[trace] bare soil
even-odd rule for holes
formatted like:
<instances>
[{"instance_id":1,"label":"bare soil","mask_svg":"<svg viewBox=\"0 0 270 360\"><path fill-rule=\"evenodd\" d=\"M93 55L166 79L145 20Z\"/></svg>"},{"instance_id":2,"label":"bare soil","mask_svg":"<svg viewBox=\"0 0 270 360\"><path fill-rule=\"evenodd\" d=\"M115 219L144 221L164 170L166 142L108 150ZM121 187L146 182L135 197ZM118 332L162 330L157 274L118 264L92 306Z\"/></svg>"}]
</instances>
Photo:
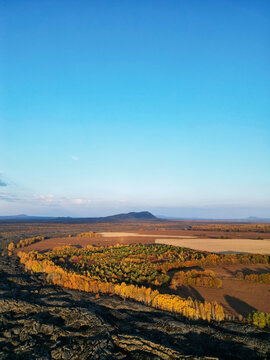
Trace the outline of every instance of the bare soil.
<instances>
[{"instance_id":1,"label":"bare soil","mask_svg":"<svg viewBox=\"0 0 270 360\"><path fill-rule=\"evenodd\" d=\"M216 276L221 278L224 279L235 279L236 277L237 272L241 272L245 275L253 274L257 274L270 273L270 265L262 264L256 264L252 265L235 265L221 266L214 268L206 268L215 272Z\"/></svg>"},{"instance_id":2,"label":"bare soil","mask_svg":"<svg viewBox=\"0 0 270 360\"><path fill-rule=\"evenodd\" d=\"M223 282L222 287L218 289L196 286L182 287L178 289L177 294L180 296L185 297L190 296L201 301L217 302L223 306L227 314L238 316L239 315L246 317L251 311L256 310L270 313L270 284L252 283L244 280L228 279L224 279Z\"/></svg>"},{"instance_id":3,"label":"bare soil","mask_svg":"<svg viewBox=\"0 0 270 360\"><path fill-rule=\"evenodd\" d=\"M140 243L149 244L154 242L152 237L148 237L140 236L139 237L133 236L126 236L128 237L123 236L123 237L96 237L91 238L83 237L75 237L55 238L47 239L43 241L39 242L23 248L24 252L37 251L47 251L60 246L69 246L69 245L73 246L86 247L87 245L104 246L110 246L118 244L126 245L129 244ZM16 249L16 252L20 251L21 249Z\"/></svg>"},{"instance_id":4,"label":"bare soil","mask_svg":"<svg viewBox=\"0 0 270 360\"><path fill-rule=\"evenodd\" d=\"M203 238L197 238L194 236L183 235L168 233L156 234L156 232L151 232L143 233L140 231L139 233L117 232L103 232L101 237L71 237L51 238L27 247L24 251L33 251L31 250L42 251L52 249L55 247L60 246L72 245L84 247L88 245L105 246L109 246L117 244L124 244L143 243L145 244L156 243L187 247L192 249L220 253L231 253L235 252L240 253L249 253L270 254L270 240L246 239L225 239Z\"/></svg>"}]
</instances>

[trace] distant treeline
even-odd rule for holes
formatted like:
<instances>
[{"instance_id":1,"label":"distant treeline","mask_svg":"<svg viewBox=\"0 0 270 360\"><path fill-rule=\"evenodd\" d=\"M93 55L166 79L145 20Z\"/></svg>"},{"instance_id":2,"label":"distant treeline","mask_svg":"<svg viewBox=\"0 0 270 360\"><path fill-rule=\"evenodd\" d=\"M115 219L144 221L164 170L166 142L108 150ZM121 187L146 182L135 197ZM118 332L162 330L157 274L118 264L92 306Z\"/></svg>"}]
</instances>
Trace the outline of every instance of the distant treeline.
<instances>
[{"instance_id":1,"label":"distant treeline","mask_svg":"<svg viewBox=\"0 0 270 360\"><path fill-rule=\"evenodd\" d=\"M96 238L98 237L99 239L101 236L101 234L93 232L94 231L90 231L88 232L80 233L77 235L75 236L79 237Z\"/></svg>"},{"instance_id":2,"label":"distant treeline","mask_svg":"<svg viewBox=\"0 0 270 360\"><path fill-rule=\"evenodd\" d=\"M266 233L270 233L270 224L209 224L205 225L193 225L189 226L189 230L206 231L230 232L251 232Z\"/></svg>"}]
</instances>

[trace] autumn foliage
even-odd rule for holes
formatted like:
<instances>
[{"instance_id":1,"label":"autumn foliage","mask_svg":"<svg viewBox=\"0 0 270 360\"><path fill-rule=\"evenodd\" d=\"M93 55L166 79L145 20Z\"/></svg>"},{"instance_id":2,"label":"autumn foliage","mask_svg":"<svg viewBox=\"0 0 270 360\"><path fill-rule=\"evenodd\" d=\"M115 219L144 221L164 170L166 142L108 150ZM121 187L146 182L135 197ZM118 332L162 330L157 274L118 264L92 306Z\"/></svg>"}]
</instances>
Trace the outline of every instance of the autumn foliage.
<instances>
[{"instance_id":1,"label":"autumn foliage","mask_svg":"<svg viewBox=\"0 0 270 360\"><path fill-rule=\"evenodd\" d=\"M44 237L40 236L35 236L37 237L28 238L20 240L18 244L17 243L17 248L20 248L31 245L31 244L44 240Z\"/></svg>"},{"instance_id":2,"label":"autumn foliage","mask_svg":"<svg viewBox=\"0 0 270 360\"><path fill-rule=\"evenodd\" d=\"M216 303L204 302L200 302L196 300L188 299L184 299L175 295L160 294L158 290L153 290L149 287L134 285L135 284L128 285L123 282L120 284L114 284L110 282L104 282L70 271L65 270L61 266L57 265L44 254L40 254L36 252L25 253L19 252L20 261L25 265L25 269L34 272L41 272L47 274L47 280L53 284L67 287L73 289L90 292L98 294L114 294L126 299L132 299L153 307L164 310L171 311L191 319L215 320L220 321L225 318L223 307Z\"/></svg>"},{"instance_id":3,"label":"autumn foliage","mask_svg":"<svg viewBox=\"0 0 270 360\"><path fill-rule=\"evenodd\" d=\"M175 294L169 294L163 293L169 285L172 291L183 285L192 286L204 286L218 288L222 286L222 282L213 271L205 270L200 271L185 269L197 266L203 269L209 267L239 264L247 265L252 264L269 264L270 257L266 255L250 254L216 254L162 244L134 244L130 245L120 245L99 247L90 245L85 248L79 248L71 246L59 247L45 253L31 252L27 254L22 252L18 254L26 269L33 272L47 273L47 280L53 284L96 294L114 294L120 296L124 299L131 299L159 309L171 311L191 319L215 320L222 321L225 317L223 307L215 302L201 302L190 298L185 299ZM174 274L171 280L169 270L182 269Z\"/></svg>"},{"instance_id":4,"label":"autumn foliage","mask_svg":"<svg viewBox=\"0 0 270 360\"><path fill-rule=\"evenodd\" d=\"M261 264L270 264L270 255L252 254L216 254L204 252L194 251L194 253L190 253L189 256L184 255L183 259L176 260L172 259L163 263L162 262L156 266L156 269L166 273L167 271L179 269L183 268L198 267L204 268L209 267L214 267L222 265L233 265L240 264L244 265Z\"/></svg>"},{"instance_id":5,"label":"autumn foliage","mask_svg":"<svg viewBox=\"0 0 270 360\"><path fill-rule=\"evenodd\" d=\"M253 311L253 312L249 314L248 319L249 322L261 328L270 327L270 314L258 311Z\"/></svg>"},{"instance_id":6,"label":"autumn foliage","mask_svg":"<svg viewBox=\"0 0 270 360\"><path fill-rule=\"evenodd\" d=\"M204 231L213 231L218 232L216 231L229 232L253 232L266 233L270 233L270 224L208 224L206 225L194 225L190 226L189 230Z\"/></svg>"},{"instance_id":7,"label":"autumn foliage","mask_svg":"<svg viewBox=\"0 0 270 360\"><path fill-rule=\"evenodd\" d=\"M14 250L15 248L15 246L13 242L9 243L9 244L7 248L9 252L10 250L10 252Z\"/></svg>"},{"instance_id":8,"label":"autumn foliage","mask_svg":"<svg viewBox=\"0 0 270 360\"><path fill-rule=\"evenodd\" d=\"M173 312L180 313L184 316L193 319L201 319L205 320L210 321L211 319L219 321L223 320L225 317L223 307L215 302L214 303L206 302L201 302L191 299L192 298L184 299L176 295L160 294L153 299L152 306L153 306L159 309L166 310Z\"/></svg>"},{"instance_id":9,"label":"autumn foliage","mask_svg":"<svg viewBox=\"0 0 270 360\"><path fill-rule=\"evenodd\" d=\"M215 272L210 270L200 271L193 270L189 271L185 271L187 272L182 271L175 273L171 281L171 288L176 290L179 286L187 285L194 286L194 285L199 286L218 288L222 287L222 280L216 277Z\"/></svg>"},{"instance_id":10,"label":"autumn foliage","mask_svg":"<svg viewBox=\"0 0 270 360\"><path fill-rule=\"evenodd\" d=\"M80 233L76 236L81 237L85 237L94 238L92 237L96 238L100 238L101 236L101 234L93 232L94 231L90 231L88 232Z\"/></svg>"},{"instance_id":11,"label":"autumn foliage","mask_svg":"<svg viewBox=\"0 0 270 360\"><path fill-rule=\"evenodd\" d=\"M170 280L168 273L171 270L195 267L207 268L222 265L269 263L269 255L231 254L215 254L162 244L153 244L149 245L137 244L125 246L98 247L89 246L85 249L80 249L73 247L61 247L49 252L47 256L57 265L61 265L66 271L72 271L103 282L111 282L115 284L124 282L130 284L150 286L154 285L157 286L168 284ZM203 274L200 274L200 279L195 280L203 286L207 284L218 287L219 280L213 281L211 285L210 276L208 280L203 280Z\"/></svg>"},{"instance_id":12,"label":"autumn foliage","mask_svg":"<svg viewBox=\"0 0 270 360\"><path fill-rule=\"evenodd\" d=\"M269 284L270 282L270 273L257 274L253 274L245 275L241 272L237 272L236 277L237 275L238 279L244 280L252 282L256 282Z\"/></svg>"}]
</instances>

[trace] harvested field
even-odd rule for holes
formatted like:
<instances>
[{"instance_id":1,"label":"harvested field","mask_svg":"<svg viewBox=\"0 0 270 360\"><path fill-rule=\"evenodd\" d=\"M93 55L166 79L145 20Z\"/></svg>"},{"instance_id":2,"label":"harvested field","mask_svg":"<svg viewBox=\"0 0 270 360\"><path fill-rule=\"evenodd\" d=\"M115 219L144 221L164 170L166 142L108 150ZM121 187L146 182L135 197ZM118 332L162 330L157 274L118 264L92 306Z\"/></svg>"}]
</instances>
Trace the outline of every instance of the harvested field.
<instances>
[{"instance_id":1,"label":"harvested field","mask_svg":"<svg viewBox=\"0 0 270 360\"><path fill-rule=\"evenodd\" d=\"M154 241L160 244L164 244L177 246L190 248L196 250L207 251L217 253L246 253L253 254L251 253L264 254L270 254L270 240L262 240L240 239L214 239L210 238L204 239L196 238L198 239L182 239L160 238L160 237Z\"/></svg>"},{"instance_id":2,"label":"harvested field","mask_svg":"<svg viewBox=\"0 0 270 360\"><path fill-rule=\"evenodd\" d=\"M236 273L240 271L245 274L256 273L258 274L270 272L270 265L257 264L255 265L233 265L213 267L206 268L207 270L211 270L215 272L216 276L222 279L222 287L218 289L214 288L209 288L197 286L183 286L178 289L178 295L186 297L190 296L201 301L216 301L222 305L228 314L233 315L241 315L245 316L253 310L258 310L270 313L270 285L268 284L253 283L246 281L240 280L236 278Z\"/></svg>"},{"instance_id":3,"label":"harvested field","mask_svg":"<svg viewBox=\"0 0 270 360\"><path fill-rule=\"evenodd\" d=\"M47 251L56 247L63 246L73 246L86 247L87 245L106 246L110 246L118 244L129 244L140 243L149 244L154 242L154 238L150 237L142 236L123 236L119 237L96 237L91 238L83 237L78 237L52 238L39 242L33 244L29 246L22 248L24 249L16 249L16 253L17 251L22 250L25 252L34 251Z\"/></svg>"},{"instance_id":4,"label":"harvested field","mask_svg":"<svg viewBox=\"0 0 270 360\"><path fill-rule=\"evenodd\" d=\"M29 246L25 247L23 251L28 252L33 250L36 251L45 251L61 246L75 246L86 247L87 245L106 246L110 246L118 244L129 244L140 243L147 244L154 243L158 235L152 234L141 234L125 232L102 232L100 237L80 237L76 236L72 237L52 238L33 244ZM173 236L172 234L171 238L178 238L191 239L196 237L188 236ZM168 235L163 235L164 237L168 238Z\"/></svg>"},{"instance_id":5,"label":"harvested field","mask_svg":"<svg viewBox=\"0 0 270 360\"><path fill-rule=\"evenodd\" d=\"M231 279L236 277L237 272L241 272L245 275L253 274L257 274L270 273L270 267L269 265L261 264L258 264L254 265L235 265L221 266L213 268L209 267L208 270L212 270L215 272L216 276L221 278L224 279Z\"/></svg>"},{"instance_id":6,"label":"harvested field","mask_svg":"<svg viewBox=\"0 0 270 360\"><path fill-rule=\"evenodd\" d=\"M193 236L168 234L155 234L155 232L140 233L128 232L101 232L102 237L73 237L51 238L27 247L27 251L31 251L33 250L40 251L52 249L58 246L77 245L77 246L86 247L87 245L108 246L119 244L126 244L141 243L145 244L156 243L185 247L197 250L207 251L217 253L247 253L270 254L270 239L261 240L243 239L224 239L200 238Z\"/></svg>"},{"instance_id":7,"label":"harvested field","mask_svg":"<svg viewBox=\"0 0 270 360\"><path fill-rule=\"evenodd\" d=\"M253 310L257 310L270 313L270 284L249 283L251 282L229 279L224 279L223 281L222 288L218 289L194 286L179 288L177 294L185 297L190 296L201 301L205 300L211 302L216 301L223 306L227 313L233 315L241 315L245 316Z\"/></svg>"}]
</instances>

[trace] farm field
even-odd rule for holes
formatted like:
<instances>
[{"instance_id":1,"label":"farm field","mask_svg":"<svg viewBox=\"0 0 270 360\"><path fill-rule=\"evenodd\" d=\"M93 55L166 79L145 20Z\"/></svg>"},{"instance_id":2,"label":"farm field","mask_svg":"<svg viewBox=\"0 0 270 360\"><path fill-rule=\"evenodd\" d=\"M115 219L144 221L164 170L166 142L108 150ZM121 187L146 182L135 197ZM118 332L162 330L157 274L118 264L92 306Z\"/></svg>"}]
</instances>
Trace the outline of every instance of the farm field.
<instances>
[{"instance_id":1,"label":"farm field","mask_svg":"<svg viewBox=\"0 0 270 360\"><path fill-rule=\"evenodd\" d=\"M269 224L264 224L262 228L259 227L255 224L250 224L246 225L242 224L215 224L212 222L206 226L207 225L194 225L198 223L197 221L181 221L179 220L163 224L163 227L160 223L158 227L150 229L145 228L143 229L139 229L136 233L147 235L147 234L156 235L164 235L189 237L208 238L219 238L228 239L232 238L241 239L270 239L270 228ZM204 224L201 220L200 224Z\"/></svg>"},{"instance_id":2,"label":"farm field","mask_svg":"<svg viewBox=\"0 0 270 360\"><path fill-rule=\"evenodd\" d=\"M32 251L43 251L52 249L59 246L77 246L86 247L87 245L106 246L110 246L118 244L122 244L123 245L140 243L147 244L151 244L155 242L157 235L152 234L143 234L124 232L101 232L99 237L82 237L76 236L45 239L44 241L33 244L23 250L27 252ZM171 235L172 238L179 238L190 239L195 237L191 236L175 235ZM162 236L166 237L169 235L164 235Z\"/></svg>"},{"instance_id":3,"label":"farm field","mask_svg":"<svg viewBox=\"0 0 270 360\"><path fill-rule=\"evenodd\" d=\"M123 236L115 237L117 236L107 237L99 237L95 238L79 237L76 236L72 237L54 238L46 239L42 242L38 242L24 248L24 252L35 251L47 251L55 248L61 246L73 246L86 247L87 245L104 246L110 246L118 244L126 245L129 244L134 244L139 243L150 244L154 242L152 237L142 236ZM17 249L16 252L17 252L21 249Z\"/></svg>"},{"instance_id":4,"label":"farm field","mask_svg":"<svg viewBox=\"0 0 270 360\"><path fill-rule=\"evenodd\" d=\"M247 253L270 254L270 239L261 240L255 239L236 239L224 239L202 238L183 239L179 239L169 238L170 239L163 238L159 238L154 241L160 244L164 244L191 248L196 250L207 251L218 253Z\"/></svg>"},{"instance_id":5,"label":"farm field","mask_svg":"<svg viewBox=\"0 0 270 360\"><path fill-rule=\"evenodd\" d=\"M18 241L24 238L29 238L35 236L43 236L51 238L60 238L67 237L70 235L75 236L79 233L91 230L97 232L104 232L108 233L113 232L125 233L135 232L140 235L158 235L181 236L188 237L193 236L201 238L217 238L256 239L270 239L270 224L264 224L262 225L241 223L237 224L233 223L221 223L213 222L180 220L174 221L134 222L101 222L103 223L94 222L90 223L86 221L65 220L56 222L44 221L0 221L0 249L11 241Z\"/></svg>"},{"instance_id":6,"label":"farm field","mask_svg":"<svg viewBox=\"0 0 270 360\"><path fill-rule=\"evenodd\" d=\"M196 298L211 302L216 301L224 307L225 311L229 314L237 316L240 314L245 316L254 310L258 310L266 313L270 313L270 285L268 284L251 283L244 281L240 281L235 278L233 279L222 279L222 288L218 289L193 286L194 291L193 293Z\"/></svg>"},{"instance_id":7,"label":"farm field","mask_svg":"<svg viewBox=\"0 0 270 360\"><path fill-rule=\"evenodd\" d=\"M247 272L254 274L259 274L264 272L270 274L270 266L258 264L257 265L245 266L233 266L206 268L215 272L216 276L222 280L222 284L221 288L209 288L195 285L179 287L176 293L181 296L186 297L190 296L202 301L207 301L211 302L216 301L223 306L227 313L236 316L240 314L244 315L253 311L254 310L258 310L269 313L270 311L270 284L254 283L239 280L236 275L238 271Z\"/></svg>"},{"instance_id":8,"label":"farm field","mask_svg":"<svg viewBox=\"0 0 270 360\"><path fill-rule=\"evenodd\" d=\"M171 245L190 248L196 250L207 251L217 253L247 253L270 254L270 239L260 240L261 239L238 238L231 239L211 238L203 238L193 235L179 235L167 234L156 232L151 233L123 232L111 231L109 232L100 232L98 237L80 237L76 236L68 237L59 237L47 239L39 243L34 244L28 247L25 251L30 251L34 250L41 251L52 249L55 247L60 246L71 245L84 247L88 245L105 246L109 246L117 244L131 244L138 243L149 244L154 243Z\"/></svg>"}]
</instances>

